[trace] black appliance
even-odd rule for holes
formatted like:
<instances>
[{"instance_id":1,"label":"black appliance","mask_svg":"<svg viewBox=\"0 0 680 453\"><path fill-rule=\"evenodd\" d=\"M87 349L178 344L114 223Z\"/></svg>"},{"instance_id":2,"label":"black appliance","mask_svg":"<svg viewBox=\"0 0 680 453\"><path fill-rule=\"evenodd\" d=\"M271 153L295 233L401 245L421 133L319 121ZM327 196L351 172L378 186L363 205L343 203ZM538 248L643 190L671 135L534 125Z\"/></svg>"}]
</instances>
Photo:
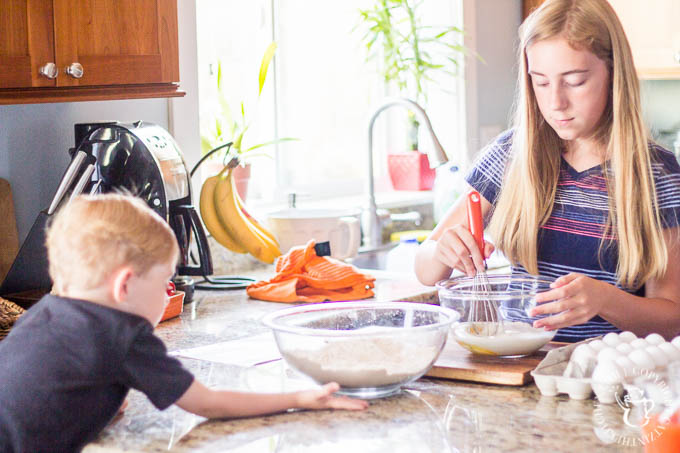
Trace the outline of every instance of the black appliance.
<instances>
[{"instance_id":1,"label":"black appliance","mask_svg":"<svg viewBox=\"0 0 680 453\"><path fill-rule=\"evenodd\" d=\"M46 251L44 245L44 229L48 218L67 197L71 198L81 193L104 193L123 189L141 198L159 215L168 222L175 234L181 251L175 282L179 289L186 291L185 301L191 301L195 283L190 276L207 276L214 272L206 236L198 215L192 203L190 176L178 145L167 131L158 125L138 121L130 124L115 122L86 123L74 125L76 147L70 150L72 160L48 209L40 213L35 223L0 288L0 294L4 295L42 289L48 291L51 284L47 271Z\"/></svg>"}]
</instances>

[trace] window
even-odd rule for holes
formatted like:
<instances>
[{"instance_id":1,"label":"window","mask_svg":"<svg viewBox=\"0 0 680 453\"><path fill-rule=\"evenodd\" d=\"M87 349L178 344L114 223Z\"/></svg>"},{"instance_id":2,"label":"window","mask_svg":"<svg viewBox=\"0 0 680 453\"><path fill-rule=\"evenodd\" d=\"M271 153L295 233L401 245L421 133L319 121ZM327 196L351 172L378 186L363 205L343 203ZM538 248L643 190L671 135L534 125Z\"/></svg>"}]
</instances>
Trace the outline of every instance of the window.
<instances>
[{"instance_id":1,"label":"window","mask_svg":"<svg viewBox=\"0 0 680 453\"><path fill-rule=\"evenodd\" d=\"M374 0L315 1L301 0L200 0L197 4L198 38L199 94L202 128L216 109L216 68L219 59L227 86L228 103L233 113L239 114L241 100L251 125L244 138L244 147L282 137L293 137L300 140L280 143L269 148L274 159L260 158L253 162L248 198L284 201L287 192L293 191L315 197L324 197L362 194L366 180L368 125L371 114L394 90L385 88L374 61L367 62L361 31L354 30L359 21L358 9L370 7ZM426 109L439 139L453 161L463 145L462 76L440 80L437 88L428 88L428 103ZM406 110L396 106L380 116L374 130L374 171L377 191L392 190L387 173L386 153L406 150ZM436 25L456 25L462 21L459 2L448 0L429 0L421 5L425 23ZM279 44L261 96L257 99L259 66L265 49L273 39ZM431 146L428 136L422 135L420 142L424 151Z\"/></svg>"}]
</instances>

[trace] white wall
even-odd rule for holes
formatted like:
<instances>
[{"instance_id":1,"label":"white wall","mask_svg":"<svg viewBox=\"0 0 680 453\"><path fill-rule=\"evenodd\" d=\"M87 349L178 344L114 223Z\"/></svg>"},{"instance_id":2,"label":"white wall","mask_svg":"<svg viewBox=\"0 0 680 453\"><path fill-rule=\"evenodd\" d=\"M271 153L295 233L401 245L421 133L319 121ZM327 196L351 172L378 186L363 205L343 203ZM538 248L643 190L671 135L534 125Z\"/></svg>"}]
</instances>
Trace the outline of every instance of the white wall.
<instances>
[{"instance_id":1,"label":"white wall","mask_svg":"<svg viewBox=\"0 0 680 453\"><path fill-rule=\"evenodd\" d=\"M88 102L0 106L0 176L8 180L12 188L19 235L19 241L23 241L40 209L46 209L70 160L68 149L74 146L73 124L77 123L104 120L117 120L128 121L143 120L167 127L167 101L163 99L152 99L148 100Z\"/></svg>"},{"instance_id":2,"label":"white wall","mask_svg":"<svg viewBox=\"0 0 680 453\"><path fill-rule=\"evenodd\" d=\"M464 16L464 25L466 34L465 45L477 52L483 61L471 56L466 58L466 125L468 159L473 159L477 152L496 135L509 126L517 75L516 51L518 43L517 32L522 20L522 0L463 0Z\"/></svg>"},{"instance_id":3,"label":"white wall","mask_svg":"<svg viewBox=\"0 0 680 453\"><path fill-rule=\"evenodd\" d=\"M179 40L179 59L181 87L186 93L185 97L169 99L168 128L183 152L189 169L199 160L201 153L200 149L198 76L196 16L196 1L178 0Z\"/></svg>"},{"instance_id":4,"label":"white wall","mask_svg":"<svg viewBox=\"0 0 680 453\"><path fill-rule=\"evenodd\" d=\"M8 179L12 188L20 242L25 238L38 212L47 207L63 173L69 161L68 149L74 145L73 127L75 123L105 120L135 121L141 120L157 124L171 130L185 154L187 165L192 166L200 156L198 126L197 84L194 72L196 56L195 42L195 5L193 1L178 0L181 86L187 93L186 97L172 102L170 109L168 99L86 102L0 106L0 177ZM171 125L169 115L173 120Z\"/></svg>"}]
</instances>

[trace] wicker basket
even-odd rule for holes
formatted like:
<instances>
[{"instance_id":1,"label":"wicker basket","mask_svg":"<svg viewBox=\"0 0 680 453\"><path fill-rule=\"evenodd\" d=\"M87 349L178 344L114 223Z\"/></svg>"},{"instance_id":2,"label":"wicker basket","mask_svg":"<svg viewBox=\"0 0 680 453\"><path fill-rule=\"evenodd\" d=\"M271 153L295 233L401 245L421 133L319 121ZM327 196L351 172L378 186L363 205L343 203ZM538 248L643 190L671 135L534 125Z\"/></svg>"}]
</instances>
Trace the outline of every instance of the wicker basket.
<instances>
[{"instance_id":1,"label":"wicker basket","mask_svg":"<svg viewBox=\"0 0 680 453\"><path fill-rule=\"evenodd\" d=\"M23 308L10 301L0 297L0 341L8 335L11 328L19 317L26 311Z\"/></svg>"}]
</instances>

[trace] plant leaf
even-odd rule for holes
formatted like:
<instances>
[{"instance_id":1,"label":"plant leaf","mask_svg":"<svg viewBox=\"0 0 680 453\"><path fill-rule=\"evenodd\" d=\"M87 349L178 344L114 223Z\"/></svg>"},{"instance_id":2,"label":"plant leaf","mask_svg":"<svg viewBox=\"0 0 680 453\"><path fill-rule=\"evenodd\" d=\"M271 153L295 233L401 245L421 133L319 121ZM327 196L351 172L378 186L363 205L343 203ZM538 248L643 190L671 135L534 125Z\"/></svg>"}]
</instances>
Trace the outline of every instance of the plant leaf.
<instances>
[{"instance_id":1,"label":"plant leaf","mask_svg":"<svg viewBox=\"0 0 680 453\"><path fill-rule=\"evenodd\" d=\"M246 150L242 153L246 153L256 149L282 142L291 141L297 141L301 140L298 138L288 137L283 137L285 138L281 138L261 143L262 144L253 145Z\"/></svg>"},{"instance_id":2,"label":"plant leaf","mask_svg":"<svg viewBox=\"0 0 680 453\"><path fill-rule=\"evenodd\" d=\"M225 87L223 79L224 75L223 63L218 59L217 66L217 102L221 110L216 114L216 120L221 124L217 126L219 130L222 123L226 129L233 129L234 125L234 121L232 115L224 90ZM219 132L218 136L222 134Z\"/></svg>"},{"instance_id":3,"label":"plant leaf","mask_svg":"<svg viewBox=\"0 0 680 453\"><path fill-rule=\"evenodd\" d=\"M265 151L261 151L263 152L254 152L243 155L244 154L240 155L240 162L245 165L245 164L250 162L253 158L264 157L274 160L273 156L269 153Z\"/></svg>"},{"instance_id":4,"label":"plant leaf","mask_svg":"<svg viewBox=\"0 0 680 453\"><path fill-rule=\"evenodd\" d=\"M234 141L232 147L236 152L240 154L241 152L241 146L243 137L249 126L245 126Z\"/></svg>"},{"instance_id":5,"label":"plant leaf","mask_svg":"<svg viewBox=\"0 0 680 453\"><path fill-rule=\"evenodd\" d=\"M205 136L201 136L201 149L202 155L208 153L211 149L215 148L214 147L212 143L214 142L209 138Z\"/></svg>"},{"instance_id":6,"label":"plant leaf","mask_svg":"<svg viewBox=\"0 0 680 453\"><path fill-rule=\"evenodd\" d=\"M269 65L273 57L277 47L277 42L272 42L268 47L265 52L261 64L259 74L259 89L258 96L261 94L266 78Z\"/></svg>"}]
</instances>

